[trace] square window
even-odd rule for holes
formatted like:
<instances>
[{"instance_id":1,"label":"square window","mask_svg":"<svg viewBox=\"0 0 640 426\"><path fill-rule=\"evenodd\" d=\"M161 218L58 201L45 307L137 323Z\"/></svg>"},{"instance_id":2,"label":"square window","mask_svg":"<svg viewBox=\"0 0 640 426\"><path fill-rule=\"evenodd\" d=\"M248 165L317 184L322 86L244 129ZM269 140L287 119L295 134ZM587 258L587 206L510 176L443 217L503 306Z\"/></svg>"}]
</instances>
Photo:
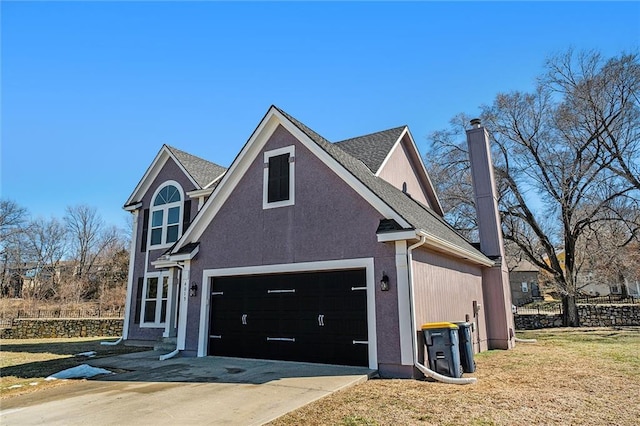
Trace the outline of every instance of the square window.
<instances>
[{"instance_id":1,"label":"square window","mask_svg":"<svg viewBox=\"0 0 640 426\"><path fill-rule=\"evenodd\" d=\"M161 227L163 224L163 211L161 210L156 210L158 211L153 211L152 218L152 227Z\"/></svg>"},{"instance_id":2,"label":"square window","mask_svg":"<svg viewBox=\"0 0 640 426\"><path fill-rule=\"evenodd\" d=\"M156 229L152 229L151 234L151 245L156 245L161 244L162 240L162 228L158 228Z\"/></svg>"},{"instance_id":3,"label":"square window","mask_svg":"<svg viewBox=\"0 0 640 426\"><path fill-rule=\"evenodd\" d=\"M157 290L158 278L150 278L148 279L146 296L148 298L155 298L157 294Z\"/></svg>"},{"instance_id":4,"label":"square window","mask_svg":"<svg viewBox=\"0 0 640 426\"><path fill-rule=\"evenodd\" d=\"M174 226L169 226L167 229L167 243L172 243L178 240L178 225L172 225Z\"/></svg>"},{"instance_id":5,"label":"square window","mask_svg":"<svg viewBox=\"0 0 640 426\"><path fill-rule=\"evenodd\" d=\"M526 282L522 282L521 284L521 288L522 292L526 293L526 292L530 291L528 289L528 283Z\"/></svg>"},{"instance_id":6,"label":"square window","mask_svg":"<svg viewBox=\"0 0 640 426\"><path fill-rule=\"evenodd\" d=\"M173 207L168 209L168 224L176 224L179 222L180 208L181 207Z\"/></svg>"},{"instance_id":7,"label":"square window","mask_svg":"<svg viewBox=\"0 0 640 426\"><path fill-rule=\"evenodd\" d=\"M144 322L148 322L152 323L155 322L155 318L156 302L155 300L149 300L145 302L145 309Z\"/></svg>"}]
</instances>

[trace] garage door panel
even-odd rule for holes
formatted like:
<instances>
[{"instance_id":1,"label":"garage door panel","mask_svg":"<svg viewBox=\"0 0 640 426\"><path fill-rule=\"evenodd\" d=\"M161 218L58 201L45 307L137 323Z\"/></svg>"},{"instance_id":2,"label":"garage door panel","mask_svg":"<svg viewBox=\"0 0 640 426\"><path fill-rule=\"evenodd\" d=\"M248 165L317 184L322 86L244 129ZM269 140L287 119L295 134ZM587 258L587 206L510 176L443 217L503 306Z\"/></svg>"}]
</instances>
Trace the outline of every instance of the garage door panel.
<instances>
[{"instance_id":1,"label":"garage door panel","mask_svg":"<svg viewBox=\"0 0 640 426\"><path fill-rule=\"evenodd\" d=\"M367 336L366 291L352 289L366 287L366 275L364 270L354 270L219 278L213 279L212 292L223 292L224 296L216 299L212 295L210 329L221 334L223 339L210 339L209 354L245 357L367 366L368 350L366 344L354 344L353 341L366 342ZM243 325L239 318L244 315Z\"/></svg>"}]
</instances>

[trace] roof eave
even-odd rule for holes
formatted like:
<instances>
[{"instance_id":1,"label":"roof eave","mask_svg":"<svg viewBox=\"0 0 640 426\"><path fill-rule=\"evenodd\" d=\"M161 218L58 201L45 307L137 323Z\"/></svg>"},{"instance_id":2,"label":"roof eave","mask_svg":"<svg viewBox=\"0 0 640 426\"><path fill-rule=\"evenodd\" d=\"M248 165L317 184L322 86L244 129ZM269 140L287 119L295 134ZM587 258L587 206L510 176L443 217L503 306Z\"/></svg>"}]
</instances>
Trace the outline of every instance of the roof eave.
<instances>
[{"instance_id":1,"label":"roof eave","mask_svg":"<svg viewBox=\"0 0 640 426\"><path fill-rule=\"evenodd\" d=\"M426 237L425 245L469 261L488 267L493 267L496 263L481 253L476 253L453 244L443 239L433 235L423 230L417 231L417 235Z\"/></svg>"}]
</instances>

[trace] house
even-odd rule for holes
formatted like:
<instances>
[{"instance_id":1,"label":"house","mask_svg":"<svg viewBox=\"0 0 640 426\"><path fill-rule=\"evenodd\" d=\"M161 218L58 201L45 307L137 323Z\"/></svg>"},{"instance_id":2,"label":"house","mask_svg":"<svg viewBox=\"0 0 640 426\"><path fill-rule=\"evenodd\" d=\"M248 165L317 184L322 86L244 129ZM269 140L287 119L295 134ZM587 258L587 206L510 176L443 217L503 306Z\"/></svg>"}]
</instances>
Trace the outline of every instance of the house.
<instances>
[{"instance_id":1,"label":"house","mask_svg":"<svg viewBox=\"0 0 640 426\"><path fill-rule=\"evenodd\" d=\"M510 348L515 343L507 274L495 200L495 192L486 131L477 126L469 132L470 143L477 145L478 159L471 167L483 176L477 189L479 205L487 208L482 253L444 222L442 209L409 129L405 126L332 143L280 109L272 105L228 169L164 144L124 206L134 216L134 223L123 340L128 341L168 339L184 357L214 355L367 366L387 377L418 377L416 367L422 355L421 323L441 321L468 321L473 323L473 345L476 352L492 348Z\"/></svg>"},{"instance_id":2,"label":"house","mask_svg":"<svg viewBox=\"0 0 640 426\"><path fill-rule=\"evenodd\" d=\"M520 306L542 298L539 285L539 268L528 261L523 259L516 263L509 271L509 275L512 301L515 306Z\"/></svg>"}]
</instances>

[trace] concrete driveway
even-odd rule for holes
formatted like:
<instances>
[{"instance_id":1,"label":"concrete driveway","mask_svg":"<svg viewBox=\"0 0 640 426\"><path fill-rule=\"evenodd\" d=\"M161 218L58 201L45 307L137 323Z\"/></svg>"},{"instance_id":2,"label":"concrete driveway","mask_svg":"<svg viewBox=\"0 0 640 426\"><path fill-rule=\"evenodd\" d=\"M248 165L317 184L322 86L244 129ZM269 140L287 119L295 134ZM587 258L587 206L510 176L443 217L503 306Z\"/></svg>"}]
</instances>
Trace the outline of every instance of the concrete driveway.
<instances>
[{"instance_id":1,"label":"concrete driveway","mask_svg":"<svg viewBox=\"0 0 640 426\"><path fill-rule=\"evenodd\" d=\"M49 425L171 425L201 424L256 425L262 424L338 390L367 380L375 372L365 368L334 366L315 364L217 357L195 358L176 358L158 362L158 353L149 351L87 361L89 365L109 369L118 373L93 380L83 380L60 387L47 389L3 401L0 413L0 422L3 426L44 424Z\"/></svg>"}]
</instances>

